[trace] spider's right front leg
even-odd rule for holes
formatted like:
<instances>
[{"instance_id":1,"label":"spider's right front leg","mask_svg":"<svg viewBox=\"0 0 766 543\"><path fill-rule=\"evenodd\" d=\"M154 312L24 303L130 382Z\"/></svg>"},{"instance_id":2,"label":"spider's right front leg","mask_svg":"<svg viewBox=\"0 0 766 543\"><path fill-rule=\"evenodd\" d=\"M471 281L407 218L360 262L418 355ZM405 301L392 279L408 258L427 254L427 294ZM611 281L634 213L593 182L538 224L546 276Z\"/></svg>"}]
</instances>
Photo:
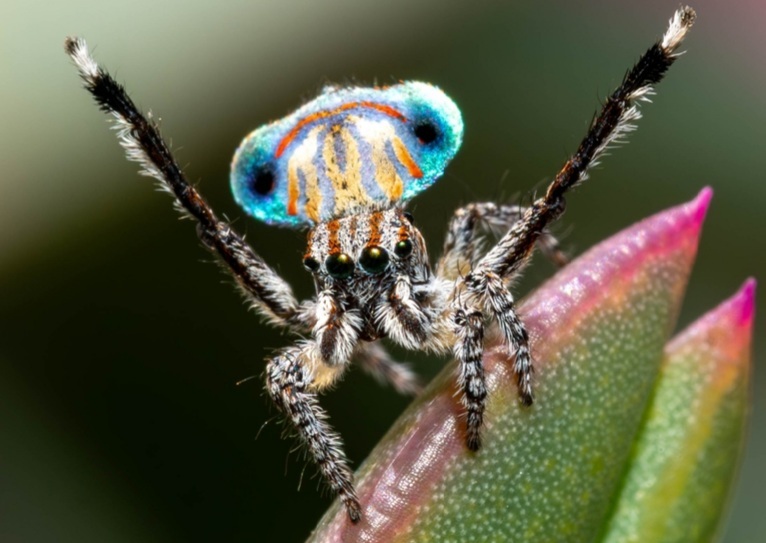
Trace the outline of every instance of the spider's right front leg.
<instances>
[{"instance_id":1,"label":"spider's right front leg","mask_svg":"<svg viewBox=\"0 0 766 543\"><path fill-rule=\"evenodd\" d=\"M353 476L342 448L341 438L326 422L327 417L325 411L319 406L316 393L318 388L335 380L346 367L326 365L321 359L317 345L313 342L307 342L301 345L287 348L268 363L266 371L268 393L281 411L285 414L307 446L309 453L319 469L323 478L342 501L352 522L358 522L361 517L361 507L357 498L353 482Z\"/></svg>"}]
</instances>

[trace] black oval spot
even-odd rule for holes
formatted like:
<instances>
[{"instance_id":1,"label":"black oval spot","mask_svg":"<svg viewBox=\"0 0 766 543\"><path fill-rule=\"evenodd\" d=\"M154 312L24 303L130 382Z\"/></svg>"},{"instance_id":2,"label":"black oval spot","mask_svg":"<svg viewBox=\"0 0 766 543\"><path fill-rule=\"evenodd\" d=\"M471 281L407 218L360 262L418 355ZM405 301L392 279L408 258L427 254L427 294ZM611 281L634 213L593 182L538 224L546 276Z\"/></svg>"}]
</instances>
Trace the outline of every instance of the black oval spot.
<instances>
[{"instance_id":1,"label":"black oval spot","mask_svg":"<svg viewBox=\"0 0 766 543\"><path fill-rule=\"evenodd\" d=\"M413 249L413 243L408 239L404 239L406 240L399 241L396 245L394 249L395 254L400 257L404 258L408 256L412 253Z\"/></svg>"},{"instance_id":2,"label":"black oval spot","mask_svg":"<svg viewBox=\"0 0 766 543\"><path fill-rule=\"evenodd\" d=\"M359 263L363 270L370 274L374 275L384 272L388 265L390 260L388 252L384 248L376 246L369 246L364 249L361 254L359 259Z\"/></svg>"},{"instance_id":3,"label":"black oval spot","mask_svg":"<svg viewBox=\"0 0 766 543\"><path fill-rule=\"evenodd\" d=\"M303 259L303 264L306 269L312 273L318 270L320 265L318 261L310 256L308 256Z\"/></svg>"},{"instance_id":4,"label":"black oval spot","mask_svg":"<svg viewBox=\"0 0 766 543\"><path fill-rule=\"evenodd\" d=\"M424 121L417 124L414 129L415 136L419 139L422 143L427 144L434 142L438 137L438 131L436 126L432 123L428 121Z\"/></svg>"},{"instance_id":5,"label":"black oval spot","mask_svg":"<svg viewBox=\"0 0 766 543\"><path fill-rule=\"evenodd\" d=\"M404 213L403 211L403 215L408 222L413 225L414 225L414 217L412 213L408 212L405 211Z\"/></svg>"},{"instance_id":6,"label":"black oval spot","mask_svg":"<svg viewBox=\"0 0 766 543\"><path fill-rule=\"evenodd\" d=\"M336 279L346 279L352 275L354 268L354 263L352 259L349 255L342 253L336 253L338 254L329 255L325 261L325 268L330 276Z\"/></svg>"},{"instance_id":7,"label":"black oval spot","mask_svg":"<svg viewBox=\"0 0 766 543\"><path fill-rule=\"evenodd\" d=\"M273 171L268 168L261 168L256 171L252 183L252 188L256 194L263 196L270 194L273 190L275 185L275 177Z\"/></svg>"}]
</instances>

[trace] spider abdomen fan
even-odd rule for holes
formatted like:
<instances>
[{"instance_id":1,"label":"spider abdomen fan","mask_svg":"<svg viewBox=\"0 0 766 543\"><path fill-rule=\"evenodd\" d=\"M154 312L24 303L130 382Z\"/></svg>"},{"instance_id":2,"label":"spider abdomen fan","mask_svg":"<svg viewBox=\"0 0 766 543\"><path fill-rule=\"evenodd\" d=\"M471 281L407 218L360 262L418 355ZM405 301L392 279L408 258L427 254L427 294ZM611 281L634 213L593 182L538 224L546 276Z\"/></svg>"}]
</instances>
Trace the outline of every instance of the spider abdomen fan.
<instances>
[{"instance_id":1,"label":"spider abdomen fan","mask_svg":"<svg viewBox=\"0 0 766 543\"><path fill-rule=\"evenodd\" d=\"M231 185L237 202L250 215L269 224L298 227L311 227L321 222L372 209L382 209L411 198L435 182L459 149L464 125L457 105L436 86L419 82L404 82L386 87L326 87L320 95L288 116L257 129L245 138L237 151L232 164Z\"/></svg>"}]
</instances>

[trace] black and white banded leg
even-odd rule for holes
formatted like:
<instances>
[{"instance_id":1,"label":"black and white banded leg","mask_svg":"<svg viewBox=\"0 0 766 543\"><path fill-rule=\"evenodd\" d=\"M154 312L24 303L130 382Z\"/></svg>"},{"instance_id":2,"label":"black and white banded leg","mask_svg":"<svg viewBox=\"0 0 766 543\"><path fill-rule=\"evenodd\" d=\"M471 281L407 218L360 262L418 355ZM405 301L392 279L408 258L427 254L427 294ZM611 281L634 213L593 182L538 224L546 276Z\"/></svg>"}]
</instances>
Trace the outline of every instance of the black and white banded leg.
<instances>
[{"instance_id":1,"label":"black and white banded leg","mask_svg":"<svg viewBox=\"0 0 766 543\"><path fill-rule=\"evenodd\" d=\"M519 272L527 262L536 243L549 225L562 214L566 205L564 194L587 178L588 169L596 164L607 148L622 141L629 132L635 129L633 122L641 117L637 102L648 98L678 56L674 53L695 21L695 12L687 6L676 12L661 40L647 50L625 77L622 83L609 97L598 114L594 118L588 131L575 153L565 164L548 187L544 196L535 200L522 214L501 239L455 286L456 304L464 294L482 301L493 314L516 357L516 368L522 401L530 404L533 400L531 385L532 366L529 354L527 334L513 307L513 299L503 284ZM467 329L468 319L457 318L460 314L460 307L455 312L458 336L473 337ZM457 237L454 243L456 247L463 243L465 255L471 256L471 227L464 238ZM480 443L469 426L469 447L473 448ZM456 352L461 368L466 364L456 347ZM466 347L460 347L464 358L468 358Z\"/></svg>"},{"instance_id":2,"label":"black and white banded leg","mask_svg":"<svg viewBox=\"0 0 766 543\"><path fill-rule=\"evenodd\" d=\"M514 373L516 378L520 401L525 405L530 405L534 402L532 383L532 375L533 369L528 334L524 325L516 312L514 299L511 293L500 277L495 275L472 272L464 280L469 293L481 302L486 310L497 323L509 351L514 357Z\"/></svg>"},{"instance_id":3,"label":"black and white banded leg","mask_svg":"<svg viewBox=\"0 0 766 543\"><path fill-rule=\"evenodd\" d=\"M462 275L466 275L479 259L482 251L483 234L490 232L499 236L507 232L509 228L523 216L527 208L516 205L508 205L486 202L469 204L456 210L449 224L443 247L442 255L436 266L438 276L448 279L454 279ZM540 236L538 247L546 258L559 267L563 267L568 261L566 254L561 250L559 242L547 229Z\"/></svg>"},{"instance_id":4,"label":"black and white banded leg","mask_svg":"<svg viewBox=\"0 0 766 543\"><path fill-rule=\"evenodd\" d=\"M341 438L326 422L327 416L324 410L319 406L316 395L312 390L315 384L310 369L318 367L322 362L316 360L315 347L312 343L307 343L300 347L292 347L285 350L269 362L266 369L267 383L267 391L280 410L287 416L303 441L325 480L344 505L351 520L357 523L361 518L361 508L355 492L352 472L344 455Z\"/></svg>"},{"instance_id":5,"label":"black and white banded leg","mask_svg":"<svg viewBox=\"0 0 766 543\"><path fill-rule=\"evenodd\" d=\"M86 89L90 92L102 110L111 115L118 131L118 138L129 160L136 162L141 166L141 174L155 178L162 190L174 196L175 206L183 216L196 220L199 237L209 249L218 255L242 291L258 310L274 323L296 329L304 329L311 324L306 322L307 312L302 310L289 285L250 248L241 236L234 231L228 223L219 219L197 190L188 182L152 119L143 115L123 88L92 58L84 41L78 38L66 38L65 49L79 70Z\"/></svg>"},{"instance_id":6,"label":"black and white banded leg","mask_svg":"<svg viewBox=\"0 0 766 543\"><path fill-rule=\"evenodd\" d=\"M637 127L633 124L642 116L637 106L639 101L647 101L654 92L654 85L660 82L677 57L675 52L692 26L696 16L692 8L684 7L675 13L666 32L660 40L646 51L624 78L622 83L609 97L593 120L587 133L575 153L565 164L548 187L544 196L534 201L521 217L476 266L483 273L491 272L503 278L510 277L522 267L528 258L535 243L547 226L562 214L566 205L564 194L587 178L588 169L596 164L606 149L623 142L626 135Z\"/></svg>"},{"instance_id":7,"label":"black and white banded leg","mask_svg":"<svg viewBox=\"0 0 766 543\"><path fill-rule=\"evenodd\" d=\"M461 399L466 412L466 442L469 449L477 452L481 446L481 430L483 423L487 399L487 392L483 362L484 316L478 308L469 306L461 306L455 310L452 318L455 328L456 341L453 352L458 364L458 383L462 394Z\"/></svg>"}]
</instances>

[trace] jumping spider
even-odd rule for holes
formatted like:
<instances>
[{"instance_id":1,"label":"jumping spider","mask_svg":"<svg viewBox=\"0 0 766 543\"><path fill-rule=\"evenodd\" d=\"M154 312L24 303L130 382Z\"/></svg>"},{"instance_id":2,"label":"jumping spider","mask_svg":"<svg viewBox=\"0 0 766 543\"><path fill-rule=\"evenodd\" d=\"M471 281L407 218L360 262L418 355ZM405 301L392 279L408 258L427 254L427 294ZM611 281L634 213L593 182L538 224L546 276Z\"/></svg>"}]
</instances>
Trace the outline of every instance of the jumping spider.
<instances>
[{"instance_id":1,"label":"jumping spider","mask_svg":"<svg viewBox=\"0 0 766 543\"><path fill-rule=\"evenodd\" d=\"M517 313L507 283L526 265L537 241L554 261L563 259L546 227L565 211L564 193L582 181L608 145L620 142L640 116L636 102L647 99L676 57L675 52L695 19L694 11L686 6L675 13L664 36L643 55L604 104L578 148L549 185L544 195L525 208L489 203L472 204L457 210L450 222L441 258L432 270L424 241L404 203L438 179L461 144L463 125L459 109L443 92L429 84L410 82L379 88L329 88L291 115L259 129L246 138L234 158L231 180L236 200L250 214L270 224L309 228L308 244L302 261L316 285L316 297L300 303L288 284L249 247L227 222L220 220L185 177L153 121L142 114L120 85L91 58L84 40L69 37L65 46L101 109L112 115L128 158L141 164L143 174L156 178L162 188L174 196L178 211L197 222L198 237L221 259L247 298L274 324L308 336L270 358L266 368L267 392L300 434L324 479L341 499L352 522L361 519L361 509L339 436L331 429L316 394L338 380L353 359L406 394L417 391L416 378L406 367L392 360L377 340L386 338L406 348L454 355L458 362L458 380L466 413L466 444L473 451L479 450L487 395L482 362L484 332L489 320L497 323L513 363L521 403L533 403L532 370L527 332ZM482 255L477 242L486 227L505 232L495 246Z\"/></svg>"}]
</instances>

